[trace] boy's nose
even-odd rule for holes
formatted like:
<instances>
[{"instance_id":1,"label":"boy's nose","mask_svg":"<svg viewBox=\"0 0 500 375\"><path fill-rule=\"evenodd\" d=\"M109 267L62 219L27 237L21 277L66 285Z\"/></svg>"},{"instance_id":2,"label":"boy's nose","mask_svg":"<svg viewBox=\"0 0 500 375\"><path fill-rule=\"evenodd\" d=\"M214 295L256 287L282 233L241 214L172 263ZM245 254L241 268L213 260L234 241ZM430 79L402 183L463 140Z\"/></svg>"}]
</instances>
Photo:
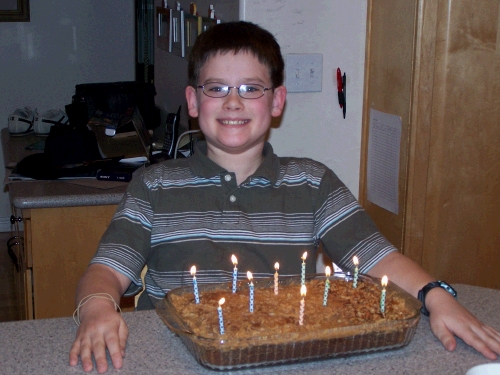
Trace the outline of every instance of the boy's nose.
<instances>
[{"instance_id":1,"label":"boy's nose","mask_svg":"<svg viewBox=\"0 0 500 375\"><path fill-rule=\"evenodd\" d=\"M224 96L225 102L225 106L232 108L239 108L243 105L242 102L244 99L240 97L238 93L238 89L230 87L229 89L229 93L225 98Z\"/></svg>"}]
</instances>

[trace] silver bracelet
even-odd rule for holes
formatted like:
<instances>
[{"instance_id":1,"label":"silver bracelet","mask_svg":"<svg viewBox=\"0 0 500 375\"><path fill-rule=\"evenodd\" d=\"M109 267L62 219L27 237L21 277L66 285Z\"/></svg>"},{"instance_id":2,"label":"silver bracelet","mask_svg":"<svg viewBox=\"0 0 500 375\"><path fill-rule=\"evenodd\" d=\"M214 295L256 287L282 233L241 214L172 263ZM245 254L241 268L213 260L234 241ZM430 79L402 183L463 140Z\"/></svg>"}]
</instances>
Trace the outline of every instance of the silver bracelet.
<instances>
[{"instance_id":1,"label":"silver bracelet","mask_svg":"<svg viewBox=\"0 0 500 375\"><path fill-rule=\"evenodd\" d=\"M80 320L79 316L80 308L92 299L97 298L103 298L109 300L114 303L115 310L121 313L121 309L119 305L118 305L110 294L106 293L94 293L96 294L91 294L83 298L79 303L73 314L73 319L78 327L80 324Z\"/></svg>"}]
</instances>

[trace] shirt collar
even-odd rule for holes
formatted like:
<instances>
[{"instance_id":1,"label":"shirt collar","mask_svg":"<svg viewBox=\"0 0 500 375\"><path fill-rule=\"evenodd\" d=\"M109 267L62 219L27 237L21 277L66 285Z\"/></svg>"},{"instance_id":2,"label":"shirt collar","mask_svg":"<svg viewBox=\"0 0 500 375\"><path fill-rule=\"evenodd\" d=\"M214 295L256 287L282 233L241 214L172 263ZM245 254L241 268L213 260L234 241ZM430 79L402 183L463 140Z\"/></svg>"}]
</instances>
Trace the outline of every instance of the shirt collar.
<instances>
[{"instance_id":1,"label":"shirt collar","mask_svg":"<svg viewBox=\"0 0 500 375\"><path fill-rule=\"evenodd\" d=\"M189 165L194 174L208 179L228 171L221 167L210 159L207 157L207 146L206 141L202 140L196 142L194 148L194 154L189 159ZM253 175L249 178L263 178L269 180L271 184L275 184L277 180L279 172L279 158L274 154L273 149L270 143L266 142L264 145L263 152L264 160Z\"/></svg>"}]
</instances>

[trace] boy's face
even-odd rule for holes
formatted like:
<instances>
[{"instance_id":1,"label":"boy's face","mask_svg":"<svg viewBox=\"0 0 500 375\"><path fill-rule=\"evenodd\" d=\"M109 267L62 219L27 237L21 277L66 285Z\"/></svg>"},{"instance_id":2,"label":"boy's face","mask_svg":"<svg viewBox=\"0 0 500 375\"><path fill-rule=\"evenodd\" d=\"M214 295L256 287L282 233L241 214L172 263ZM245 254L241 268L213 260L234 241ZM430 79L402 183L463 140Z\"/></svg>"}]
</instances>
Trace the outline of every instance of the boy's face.
<instances>
[{"instance_id":1,"label":"boy's face","mask_svg":"<svg viewBox=\"0 0 500 375\"><path fill-rule=\"evenodd\" d=\"M199 125L207 140L209 155L213 152L228 154L241 154L251 150L261 151L271 123L271 118L281 115L284 106L286 95L286 88L281 86L272 90L266 90L263 96L257 99L245 99L239 96L237 89L232 88L227 96L220 98L213 98L204 94L201 88L196 89L190 86L186 90L189 114L193 117L198 117ZM207 60L201 69L198 82L199 86L212 82L216 82L224 85L238 87L243 84L257 84L268 88L272 87L269 71L267 67L258 61L257 57L250 53L242 52L235 54L231 52L226 54L217 54Z\"/></svg>"}]
</instances>

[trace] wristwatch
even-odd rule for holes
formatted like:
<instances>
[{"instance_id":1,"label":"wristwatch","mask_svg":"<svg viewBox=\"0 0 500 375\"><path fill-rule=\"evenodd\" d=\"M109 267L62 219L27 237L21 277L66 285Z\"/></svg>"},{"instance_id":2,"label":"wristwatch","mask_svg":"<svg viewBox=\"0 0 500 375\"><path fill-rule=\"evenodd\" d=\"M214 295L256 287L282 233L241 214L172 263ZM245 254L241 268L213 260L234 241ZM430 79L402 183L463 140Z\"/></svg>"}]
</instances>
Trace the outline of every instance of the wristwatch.
<instances>
[{"instance_id":1,"label":"wristwatch","mask_svg":"<svg viewBox=\"0 0 500 375\"><path fill-rule=\"evenodd\" d=\"M425 299L428 292L433 289L437 287L438 287L442 288L448 292L454 297L456 298L457 294L456 290L449 285L449 284L444 281L443 281L437 280L439 281L434 281L429 283L422 288L418 293L418 299L422 302L421 313L427 316L429 316L429 312L426 307L425 303Z\"/></svg>"}]
</instances>

